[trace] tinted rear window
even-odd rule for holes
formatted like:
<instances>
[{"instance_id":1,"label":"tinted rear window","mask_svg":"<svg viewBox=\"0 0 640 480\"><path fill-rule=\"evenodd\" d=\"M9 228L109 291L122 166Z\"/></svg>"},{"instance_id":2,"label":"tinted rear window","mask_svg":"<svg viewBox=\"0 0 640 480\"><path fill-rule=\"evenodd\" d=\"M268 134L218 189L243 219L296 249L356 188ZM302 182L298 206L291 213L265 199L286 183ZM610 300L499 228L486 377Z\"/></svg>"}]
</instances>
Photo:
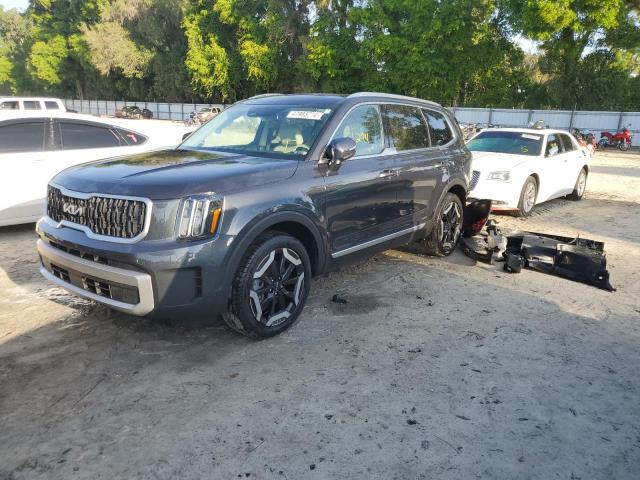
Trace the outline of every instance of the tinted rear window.
<instances>
[{"instance_id":1,"label":"tinted rear window","mask_svg":"<svg viewBox=\"0 0 640 480\"><path fill-rule=\"evenodd\" d=\"M386 105L384 109L384 114L388 123L392 140L397 151L425 148L429 146L429 139L427 129L422 115L417 107L413 107L401 105Z\"/></svg>"},{"instance_id":2,"label":"tinted rear window","mask_svg":"<svg viewBox=\"0 0 640 480\"><path fill-rule=\"evenodd\" d=\"M59 109L59 106L57 102L51 101L45 101L45 108L48 110L55 110Z\"/></svg>"},{"instance_id":3,"label":"tinted rear window","mask_svg":"<svg viewBox=\"0 0 640 480\"><path fill-rule=\"evenodd\" d=\"M103 148L120 146L120 142L117 136L108 128L94 125L65 122L60 122L60 130L62 138L62 147L64 150L73 149Z\"/></svg>"},{"instance_id":4,"label":"tinted rear window","mask_svg":"<svg viewBox=\"0 0 640 480\"><path fill-rule=\"evenodd\" d=\"M33 122L23 122L0 126L0 153L19 152L34 152L44 150L44 121L35 121Z\"/></svg>"},{"instance_id":5,"label":"tinted rear window","mask_svg":"<svg viewBox=\"0 0 640 480\"><path fill-rule=\"evenodd\" d=\"M428 122L432 146L440 146L448 144L453 138L452 132L444 116L440 113L429 110L422 110Z\"/></svg>"},{"instance_id":6,"label":"tinted rear window","mask_svg":"<svg viewBox=\"0 0 640 480\"><path fill-rule=\"evenodd\" d=\"M0 109L5 110L15 110L19 109L19 102L17 101L7 101L0 103Z\"/></svg>"},{"instance_id":7,"label":"tinted rear window","mask_svg":"<svg viewBox=\"0 0 640 480\"><path fill-rule=\"evenodd\" d=\"M27 100L23 101L24 109L27 110L40 110L41 106L39 101L25 101Z\"/></svg>"}]
</instances>

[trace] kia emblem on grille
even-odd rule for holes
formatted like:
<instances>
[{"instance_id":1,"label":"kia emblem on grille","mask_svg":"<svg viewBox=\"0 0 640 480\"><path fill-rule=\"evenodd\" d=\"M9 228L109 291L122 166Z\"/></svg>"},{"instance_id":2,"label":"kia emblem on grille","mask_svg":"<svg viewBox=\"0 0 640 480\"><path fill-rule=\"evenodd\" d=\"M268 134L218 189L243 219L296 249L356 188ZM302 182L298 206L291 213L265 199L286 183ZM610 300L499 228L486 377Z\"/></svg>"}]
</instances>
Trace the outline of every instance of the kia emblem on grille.
<instances>
[{"instance_id":1,"label":"kia emblem on grille","mask_svg":"<svg viewBox=\"0 0 640 480\"><path fill-rule=\"evenodd\" d=\"M62 208L63 212L75 216L82 215L84 210L84 206L76 205L72 203L64 202Z\"/></svg>"}]
</instances>

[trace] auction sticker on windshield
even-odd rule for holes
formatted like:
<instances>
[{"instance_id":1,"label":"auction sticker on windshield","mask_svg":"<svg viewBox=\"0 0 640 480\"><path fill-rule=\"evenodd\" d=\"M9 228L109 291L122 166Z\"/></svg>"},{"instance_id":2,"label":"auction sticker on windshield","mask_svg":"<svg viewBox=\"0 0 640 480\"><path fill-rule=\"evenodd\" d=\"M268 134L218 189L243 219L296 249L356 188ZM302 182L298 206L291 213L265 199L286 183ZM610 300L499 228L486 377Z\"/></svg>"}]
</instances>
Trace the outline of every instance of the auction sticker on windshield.
<instances>
[{"instance_id":1,"label":"auction sticker on windshield","mask_svg":"<svg viewBox=\"0 0 640 480\"><path fill-rule=\"evenodd\" d=\"M522 134L521 137L526 139L535 140L540 140L541 137L536 135L526 134Z\"/></svg>"},{"instance_id":2,"label":"auction sticker on windshield","mask_svg":"<svg viewBox=\"0 0 640 480\"><path fill-rule=\"evenodd\" d=\"M320 120L325 113L322 111L297 111L293 110L295 111L291 111L287 114L287 118L292 119Z\"/></svg>"}]
</instances>

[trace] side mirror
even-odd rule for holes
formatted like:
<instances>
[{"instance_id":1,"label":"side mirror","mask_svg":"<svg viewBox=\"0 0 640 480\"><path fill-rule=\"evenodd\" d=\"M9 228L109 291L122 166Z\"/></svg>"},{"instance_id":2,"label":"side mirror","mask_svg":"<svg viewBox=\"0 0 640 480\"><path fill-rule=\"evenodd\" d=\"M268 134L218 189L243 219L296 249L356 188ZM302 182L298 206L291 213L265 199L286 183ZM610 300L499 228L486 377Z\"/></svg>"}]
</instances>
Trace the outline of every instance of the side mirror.
<instances>
[{"instance_id":1,"label":"side mirror","mask_svg":"<svg viewBox=\"0 0 640 480\"><path fill-rule=\"evenodd\" d=\"M344 137L340 138L336 138L330 142L325 151L324 157L328 166L332 169L337 169L343 161L347 160L355 155L356 151L356 142L351 138Z\"/></svg>"}]
</instances>

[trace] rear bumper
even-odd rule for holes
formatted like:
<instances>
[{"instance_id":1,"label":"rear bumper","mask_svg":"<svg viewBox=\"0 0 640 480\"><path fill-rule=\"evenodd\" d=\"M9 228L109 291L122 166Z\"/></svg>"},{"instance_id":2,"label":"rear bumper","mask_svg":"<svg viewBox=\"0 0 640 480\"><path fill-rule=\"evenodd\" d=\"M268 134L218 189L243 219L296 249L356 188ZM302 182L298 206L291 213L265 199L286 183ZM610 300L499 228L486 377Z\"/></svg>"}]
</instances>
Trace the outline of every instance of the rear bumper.
<instances>
[{"instance_id":1,"label":"rear bumper","mask_svg":"<svg viewBox=\"0 0 640 480\"><path fill-rule=\"evenodd\" d=\"M143 316L153 311L155 306L152 282L151 276L145 273L106 265L71 255L46 244L43 240L39 239L36 244L41 260L41 272L43 276L52 282L82 297L102 303L116 310L133 315Z\"/></svg>"}]
</instances>

